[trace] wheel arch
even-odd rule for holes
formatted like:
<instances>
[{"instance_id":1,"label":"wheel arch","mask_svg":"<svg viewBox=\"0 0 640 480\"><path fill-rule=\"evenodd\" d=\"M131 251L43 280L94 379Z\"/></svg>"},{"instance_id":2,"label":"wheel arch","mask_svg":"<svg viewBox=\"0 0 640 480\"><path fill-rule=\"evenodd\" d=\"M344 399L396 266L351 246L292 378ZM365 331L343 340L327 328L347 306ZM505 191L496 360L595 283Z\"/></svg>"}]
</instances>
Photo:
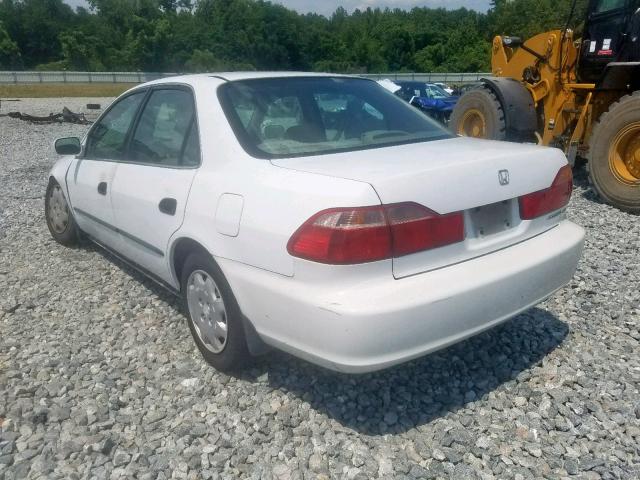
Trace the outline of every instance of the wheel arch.
<instances>
[{"instance_id":1,"label":"wheel arch","mask_svg":"<svg viewBox=\"0 0 640 480\"><path fill-rule=\"evenodd\" d=\"M69 169L73 163L74 157L68 156L59 158L49 172L48 183L54 180L61 186L67 197L67 200L70 204L69 192L67 182L67 176Z\"/></svg>"},{"instance_id":2,"label":"wheel arch","mask_svg":"<svg viewBox=\"0 0 640 480\"><path fill-rule=\"evenodd\" d=\"M178 289L181 290L181 284L182 268L187 258L191 253L198 252L208 256L218 267L224 276L226 277L225 273L208 249L199 242L189 237L183 236L176 239L171 246L169 259L170 263L171 271ZM260 337L252 323L242 312L242 306L238 304L242 316L243 326L249 352L253 355L261 355L271 350ZM227 283L232 284L227 277Z\"/></svg>"},{"instance_id":3,"label":"wheel arch","mask_svg":"<svg viewBox=\"0 0 640 480\"><path fill-rule=\"evenodd\" d=\"M70 211L70 215L75 219L75 214L67 180L68 172L72 165L76 157L66 156L59 159L54 165L49 173L46 189L54 182L58 183L62 190ZM78 226L78 235L82 234Z\"/></svg>"},{"instance_id":4,"label":"wheel arch","mask_svg":"<svg viewBox=\"0 0 640 480\"><path fill-rule=\"evenodd\" d=\"M519 81L512 78L499 78L482 78L481 81L483 86L494 93L501 105L505 116L506 136L507 140L514 140L518 141L529 140L535 137L538 125L538 120L533 99L526 87Z\"/></svg>"},{"instance_id":5,"label":"wheel arch","mask_svg":"<svg viewBox=\"0 0 640 480\"><path fill-rule=\"evenodd\" d=\"M181 289L180 281L182 273L182 269L185 261L189 254L196 252L200 252L210 257L215 261L210 253L203 245L189 237L180 237L174 241L170 250L170 254L169 258L172 276L179 290Z\"/></svg>"}]
</instances>

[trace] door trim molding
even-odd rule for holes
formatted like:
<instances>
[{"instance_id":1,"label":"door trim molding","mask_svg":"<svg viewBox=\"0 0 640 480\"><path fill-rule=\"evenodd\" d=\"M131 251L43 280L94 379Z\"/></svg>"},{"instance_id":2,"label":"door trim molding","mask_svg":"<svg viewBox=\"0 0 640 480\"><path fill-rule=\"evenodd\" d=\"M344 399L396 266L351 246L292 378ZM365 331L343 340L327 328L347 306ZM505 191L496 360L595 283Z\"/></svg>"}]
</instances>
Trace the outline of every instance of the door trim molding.
<instances>
[{"instance_id":1,"label":"door trim molding","mask_svg":"<svg viewBox=\"0 0 640 480\"><path fill-rule=\"evenodd\" d=\"M114 232L118 233L156 255L160 257L165 257L164 252L158 248L131 234L116 227L74 206L74 211L79 214L89 219Z\"/></svg>"}]
</instances>

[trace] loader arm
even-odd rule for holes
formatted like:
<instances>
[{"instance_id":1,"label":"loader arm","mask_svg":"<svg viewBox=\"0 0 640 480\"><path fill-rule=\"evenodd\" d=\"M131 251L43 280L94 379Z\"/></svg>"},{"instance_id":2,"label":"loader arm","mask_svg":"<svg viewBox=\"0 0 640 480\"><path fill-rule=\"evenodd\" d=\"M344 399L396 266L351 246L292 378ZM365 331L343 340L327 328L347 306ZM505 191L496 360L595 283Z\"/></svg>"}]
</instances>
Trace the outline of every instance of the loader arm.
<instances>
[{"instance_id":1,"label":"loader arm","mask_svg":"<svg viewBox=\"0 0 640 480\"><path fill-rule=\"evenodd\" d=\"M564 34L559 29L537 35L520 44L511 42L509 37L496 36L493 42L492 71L495 76L519 79L529 91L533 99L536 110L542 114L538 132L540 143L544 145L553 145L561 147L568 153L571 143L575 143L574 129L586 115L591 98L589 91L595 89L595 84L581 84L577 83L575 66L579 57L579 51L574 43L573 32L568 31ZM579 128L580 136L578 142L582 141L586 128Z\"/></svg>"}]
</instances>

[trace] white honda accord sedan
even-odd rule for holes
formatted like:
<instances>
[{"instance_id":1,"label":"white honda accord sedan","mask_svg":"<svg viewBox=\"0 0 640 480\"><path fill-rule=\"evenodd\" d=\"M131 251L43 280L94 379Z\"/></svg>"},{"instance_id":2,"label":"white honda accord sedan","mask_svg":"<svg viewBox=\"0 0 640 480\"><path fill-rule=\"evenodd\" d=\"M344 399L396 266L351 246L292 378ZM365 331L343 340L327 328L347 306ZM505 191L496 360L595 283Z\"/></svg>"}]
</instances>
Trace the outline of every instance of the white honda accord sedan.
<instances>
[{"instance_id":1,"label":"white honda accord sedan","mask_svg":"<svg viewBox=\"0 0 640 480\"><path fill-rule=\"evenodd\" d=\"M385 368L426 354L492 327L539 303L571 280L582 252L584 230L564 218L572 187L572 173L561 150L457 137L374 82L357 77L299 73L228 73L175 77L140 85L123 94L109 106L83 139L59 138L55 148L62 156L51 170L45 205L47 224L55 240L71 246L83 235L117 255L182 297L192 335L205 360L220 370L234 369L269 345L335 370L356 373Z\"/></svg>"}]
</instances>

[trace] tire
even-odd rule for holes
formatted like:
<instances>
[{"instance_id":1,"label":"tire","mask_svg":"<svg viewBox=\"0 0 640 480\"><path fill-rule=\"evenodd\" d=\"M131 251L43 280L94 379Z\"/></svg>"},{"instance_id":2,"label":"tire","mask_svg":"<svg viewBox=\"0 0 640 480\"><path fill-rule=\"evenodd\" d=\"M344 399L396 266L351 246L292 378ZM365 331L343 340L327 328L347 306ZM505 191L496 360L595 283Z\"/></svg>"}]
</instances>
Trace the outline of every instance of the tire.
<instances>
[{"instance_id":1,"label":"tire","mask_svg":"<svg viewBox=\"0 0 640 480\"><path fill-rule=\"evenodd\" d=\"M184 308L193 338L205 361L218 370L224 372L238 371L248 363L251 357L247 345L241 312L230 287L222 272L211 256L203 252L194 252L186 258L181 275L181 289ZM226 323L226 336L223 342L219 341L223 333L222 323Z\"/></svg>"},{"instance_id":2,"label":"tire","mask_svg":"<svg viewBox=\"0 0 640 480\"><path fill-rule=\"evenodd\" d=\"M452 112L449 123L449 128L456 134L466 136L496 140L506 140L506 128L505 117L503 108L498 99L488 88L481 87L466 92L458 101Z\"/></svg>"},{"instance_id":3,"label":"tire","mask_svg":"<svg viewBox=\"0 0 640 480\"><path fill-rule=\"evenodd\" d=\"M589 147L588 164L590 181L596 191L604 201L624 211L640 214L640 91L623 97L617 102L611 105L608 111L602 115L593 128ZM626 156L635 151L635 161Z\"/></svg>"},{"instance_id":4,"label":"tire","mask_svg":"<svg viewBox=\"0 0 640 480\"><path fill-rule=\"evenodd\" d=\"M80 238L80 232L65 196L62 188L56 180L51 178L47 187L45 198L45 217L49 231L56 242L68 247L78 246Z\"/></svg>"}]
</instances>

